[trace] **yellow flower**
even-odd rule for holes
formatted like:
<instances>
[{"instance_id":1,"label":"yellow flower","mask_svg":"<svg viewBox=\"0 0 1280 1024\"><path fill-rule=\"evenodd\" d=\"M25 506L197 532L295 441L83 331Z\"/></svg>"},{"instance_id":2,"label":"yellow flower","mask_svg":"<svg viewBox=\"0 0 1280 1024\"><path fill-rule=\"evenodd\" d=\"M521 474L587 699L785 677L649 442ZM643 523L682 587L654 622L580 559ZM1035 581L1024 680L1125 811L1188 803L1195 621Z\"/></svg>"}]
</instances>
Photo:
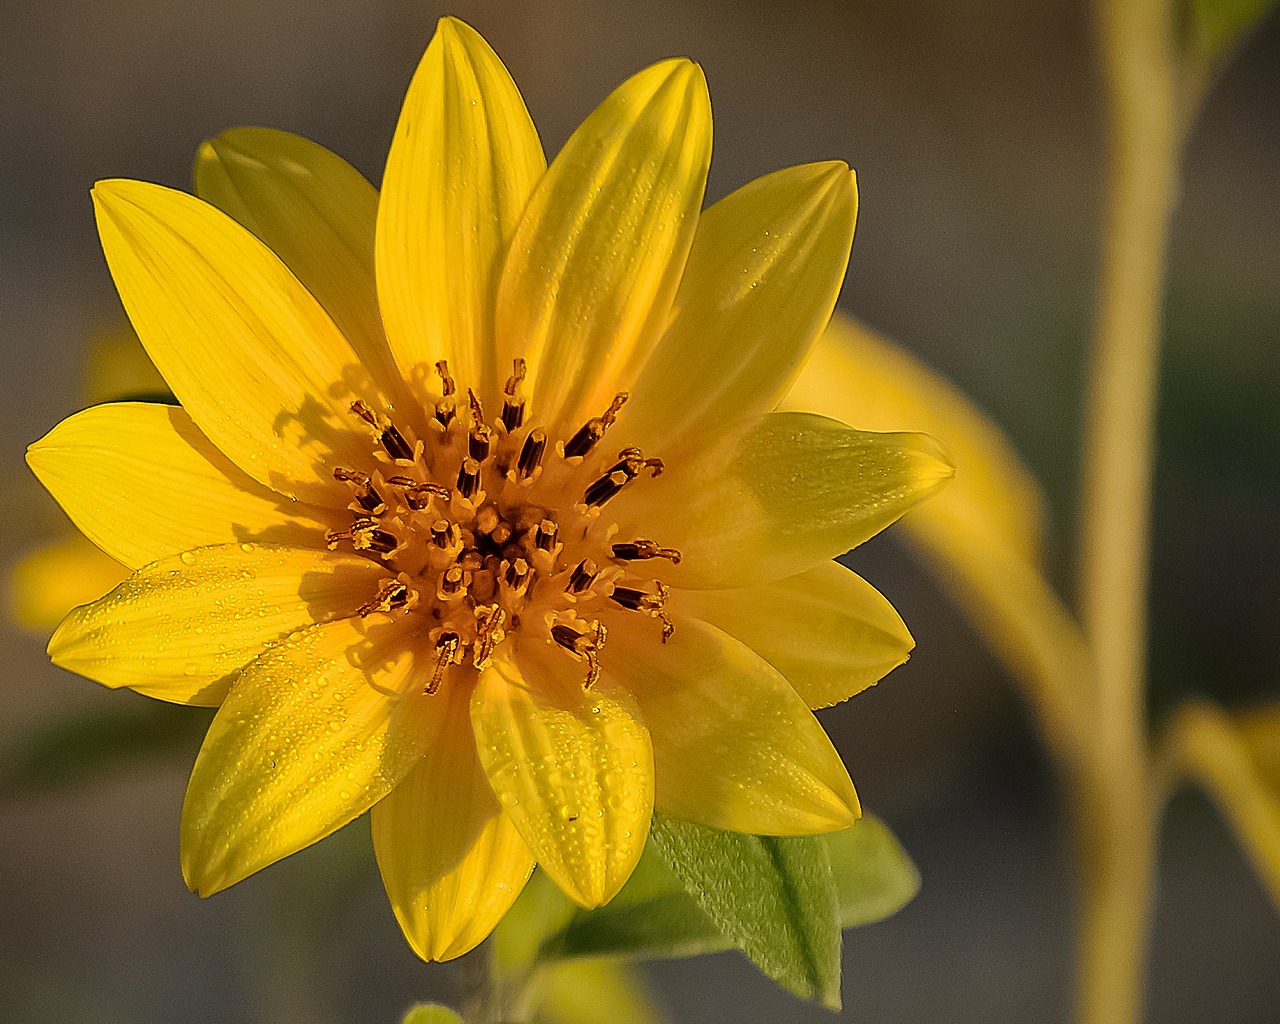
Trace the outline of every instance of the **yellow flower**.
<instances>
[{"instance_id":1,"label":"yellow flower","mask_svg":"<svg viewBox=\"0 0 1280 1024\"><path fill-rule=\"evenodd\" d=\"M594 907L615 895L640 857L653 812L755 834L808 834L846 827L859 814L854 788L811 709L845 699L906 659L912 641L894 610L868 584L830 560L888 525L952 474L934 441L920 434L867 434L812 414L772 412L829 317L846 267L857 205L853 175L836 161L766 175L701 212L712 131L703 73L686 59L663 62L628 79L582 124L548 168L524 103L502 64L473 29L445 18L411 84L378 193L340 158L296 136L261 129L231 131L200 149L196 198L142 181L103 181L93 189L102 243L126 311L181 407L128 403L100 406L69 418L29 450L31 467L90 539L135 572L108 596L69 615L49 645L55 662L102 682L173 701L221 706L194 766L182 816L182 867L189 886L206 896L319 839L370 809L377 857L392 906L413 948L428 960L459 956L490 932L537 863L578 903Z\"/></svg>"}]
</instances>

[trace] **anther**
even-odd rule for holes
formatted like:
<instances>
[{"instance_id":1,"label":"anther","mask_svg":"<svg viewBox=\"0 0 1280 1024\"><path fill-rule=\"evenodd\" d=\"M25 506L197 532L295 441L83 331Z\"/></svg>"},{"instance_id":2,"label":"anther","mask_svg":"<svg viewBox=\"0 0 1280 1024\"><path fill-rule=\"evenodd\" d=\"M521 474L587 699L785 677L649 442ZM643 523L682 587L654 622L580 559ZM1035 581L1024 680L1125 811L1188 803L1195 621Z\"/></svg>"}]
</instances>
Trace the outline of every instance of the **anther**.
<instances>
[{"instance_id":1,"label":"anther","mask_svg":"<svg viewBox=\"0 0 1280 1024\"><path fill-rule=\"evenodd\" d=\"M407 505L414 511L419 511L428 507L430 498L435 497L447 502L452 495L450 489L442 485L433 483L416 481L408 477L400 476L394 476L387 479L388 483L404 489L404 498Z\"/></svg>"},{"instance_id":2,"label":"anther","mask_svg":"<svg viewBox=\"0 0 1280 1024\"><path fill-rule=\"evenodd\" d=\"M674 632L674 623L664 608L671 590L661 582L656 582L657 592L653 593L629 587L615 587L610 596L611 600L625 608L647 613L660 621L662 629L662 642L666 644Z\"/></svg>"},{"instance_id":3,"label":"anther","mask_svg":"<svg viewBox=\"0 0 1280 1024\"><path fill-rule=\"evenodd\" d=\"M598 568L595 562L589 558L585 558L577 565L571 573L566 589L569 593L580 594L587 590L594 582L598 574Z\"/></svg>"},{"instance_id":4,"label":"anther","mask_svg":"<svg viewBox=\"0 0 1280 1024\"><path fill-rule=\"evenodd\" d=\"M558 526L555 521L548 519L542 519L534 529L533 538L535 547L544 551L552 551L557 541Z\"/></svg>"},{"instance_id":5,"label":"anther","mask_svg":"<svg viewBox=\"0 0 1280 1024\"><path fill-rule=\"evenodd\" d=\"M391 580L383 583L381 587L373 599L361 606L358 610L358 614L363 618L378 612L387 613L404 607L409 603L410 591L404 583L397 580Z\"/></svg>"},{"instance_id":6,"label":"anther","mask_svg":"<svg viewBox=\"0 0 1280 1024\"><path fill-rule=\"evenodd\" d=\"M480 478L480 465L478 461L468 456L463 458L457 479L456 489L465 498L469 499L479 490Z\"/></svg>"},{"instance_id":7,"label":"anther","mask_svg":"<svg viewBox=\"0 0 1280 1024\"><path fill-rule=\"evenodd\" d=\"M437 586L437 595L440 600L445 601L457 598L465 592L467 584L466 573L460 566L454 565L444 572L441 576Z\"/></svg>"},{"instance_id":8,"label":"anther","mask_svg":"<svg viewBox=\"0 0 1280 1024\"><path fill-rule=\"evenodd\" d=\"M457 656L461 641L456 632L448 631L441 633L435 644L436 654L436 659L432 678L423 691L427 694L435 694L441 684L446 668L457 661Z\"/></svg>"},{"instance_id":9,"label":"anther","mask_svg":"<svg viewBox=\"0 0 1280 1024\"><path fill-rule=\"evenodd\" d=\"M336 550L342 541L352 539L352 531L328 531L325 536L326 546L329 550Z\"/></svg>"},{"instance_id":10,"label":"anther","mask_svg":"<svg viewBox=\"0 0 1280 1024\"><path fill-rule=\"evenodd\" d=\"M379 431L379 440L389 456L394 460L412 460L414 456L413 449L394 425L384 417L380 417L361 400L351 402L351 411Z\"/></svg>"},{"instance_id":11,"label":"anther","mask_svg":"<svg viewBox=\"0 0 1280 1024\"><path fill-rule=\"evenodd\" d=\"M473 666L479 670L486 668L494 651L505 637L506 611L497 604L489 606L482 606L475 609L477 636L473 658Z\"/></svg>"},{"instance_id":12,"label":"anther","mask_svg":"<svg viewBox=\"0 0 1280 1024\"><path fill-rule=\"evenodd\" d=\"M471 458L480 463L484 462L491 452L493 431L482 423L476 423L471 428L468 440L468 453Z\"/></svg>"},{"instance_id":13,"label":"anther","mask_svg":"<svg viewBox=\"0 0 1280 1024\"><path fill-rule=\"evenodd\" d=\"M370 475L338 467L334 470L333 475L337 479L354 485L355 503L364 511L373 515L379 514L386 510L386 504L373 486Z\"/></svg>"},{"instance_id":14,"label":"anther","mask_svg":"<svg viewBox=\"0 0 1280 1024\"><path fill-rule=\"evenodd\" d=\"M454 380L451 376L448 369L447 360L439 360L435 365L436 372L440 377L442 381L442 397L448 397L454 395L456 391L456 385Z\"/></svg>"},{"instance_id":15,"label":"anther","mask_svg":"<svg viewBox=\"0 0 1280 1024\"><path fill-rule=\"evenodd\" d=\"M456 523L443 519L438 519L430 525L429 530L432 543L438 548L445 550L458 546L461 542L460 530Z\"/></svg>"},{"instance_id":16,"label":"anther","mask_svg":"<svg viewBox=\"0 0 1280 1024\"><path fill-rule=\"evenodd\" d=\"M518 474L520 480L529 480L539 468L547 443L547 436L544 430L538 428L530 432L525 441L518 458Z\"/></svg>"},{"instance_id":17,"label":"anther","mask_svg":"<svg viewBox=\"0 0 1280 1024\"><path fill-rule=\"evenodd\" d=\"M371 550L383 555L393 554L399 543L395 536L379 528L378 521L372 518L362 517L354 521L351 536L353 547L358 550Z\"/></svg>"},{"instance_id":18,"label":"anther","mask_svg":"<svg viewBox=\"0 0 1280 1024\"><path fill-rule=\"evenodd\" d=\"M512 562L508 562L504 559L502 564L503 570L503 578L507 585L518 594L522 593L527 586L530 570L529 562L522 557L518 557Z\"/></svg>"},{"instance_id":19,"label":"anther","mask_svg":"<svg viewBox=\"0 0 1280 1024\"><path fill-rule=\"evenodd\" d=\"M509 433L517 429L523 424L525 409L525 397L517 392L527 372L525 359L518 358L513 361L513 373L508 379L504 387L504 405L501 417L501 421Z\"/></svg>"},{"instance_id":20,"label":"anther","mask_svg":"<svg viewBox=\"0 0 1280 1024\"><path fill-rule=\"evenodd\" d=\"M622 470L615 469L607 473L592 483L584 493L583 502L588 508L600 507L618 494L625 485L633 476Z\"/></svg>"},{"instance_id":21,"label":"anther","mask_svg":"<svg viewBox=\"0 0 1280 1024\"><path fill-rule=\"evenodd\" d=\"M574 655L585 660L588 665L588 672L583 689L589 689L599 680L600 668L598 655L607 638L607 631L602 622L593 622L591 634L582 633L567 625L558 623L551 627L551 635L553 640Z\"/></svg>"},{"instance_id":22,"label":"anther","mask_svg":"<svg viewBox=\"0 0 1280 1024\"><path fill-rule=\"evenodd\" d=\"M679 564L683 555L676 549L659 547L654 541L645 539L638 539L632 542L613 544L612 551L614 558L625 561L641 560L656 558L667 558L674 564Z\"/></svg>"},{"instance_id":23,"label":"anther","mask_svg":"<svg viewBox=\"0 0 1280 1024\"><path fill-rule=\"evenodd\" d=\"M608 409L602 416L589 419L565 445L563 454L567 457L586 456L603 437L606 431L616 420L618 413L629 398L628 392L621 392L616 395Z\"/></svg>"}]
</instances>

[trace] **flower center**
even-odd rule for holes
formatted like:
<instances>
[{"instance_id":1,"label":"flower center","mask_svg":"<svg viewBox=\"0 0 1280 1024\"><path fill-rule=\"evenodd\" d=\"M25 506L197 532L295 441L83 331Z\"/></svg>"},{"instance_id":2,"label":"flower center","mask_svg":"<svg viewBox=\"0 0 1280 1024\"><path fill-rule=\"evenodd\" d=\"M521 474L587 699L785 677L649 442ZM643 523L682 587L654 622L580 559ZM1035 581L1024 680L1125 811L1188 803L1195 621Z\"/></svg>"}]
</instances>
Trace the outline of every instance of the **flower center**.
<instances>
[{"instance_id":1,"label":"flower center","mask_svg":"<svg viewBox=\"0 0 1280 1024\"><path fill-rule=\"evenodd\" d=\"M542 637L585 665L585 687L599 679L599 655L608 635L600 614L612 605L656 619L664 644L675 628L665 609L668 588L636 571L637 564L659 558L679 563L681 553L647 538L617 539L618 526L601 514L611 500L634 481L662 473L663 462L628 447L611 456L601 442L629 397L624 393L567 439L553 441L541 427L525 425L524 360L517 359L505 386L501 411L489 420L471 389L464 408L445 360L436 364L443 388L421 439L359 400L351 405L352 413L371 428L374 443L368 471L338 466L332 475L352 488L351 527L326 535L331 551L345 545L382 561L390 573L373 598L358 609L360 616L394 612L421 616L437 662L426 692L437 691L451 665L483 669L509 632Z\"/></svg>"}]
</instances>

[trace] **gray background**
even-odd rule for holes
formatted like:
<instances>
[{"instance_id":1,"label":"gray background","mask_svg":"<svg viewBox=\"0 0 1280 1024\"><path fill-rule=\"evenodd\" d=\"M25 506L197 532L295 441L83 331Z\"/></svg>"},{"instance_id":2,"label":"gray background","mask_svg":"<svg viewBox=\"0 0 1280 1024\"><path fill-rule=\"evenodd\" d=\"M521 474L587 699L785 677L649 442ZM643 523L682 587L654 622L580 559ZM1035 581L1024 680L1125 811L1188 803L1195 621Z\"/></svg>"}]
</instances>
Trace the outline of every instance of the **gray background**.
<instances>
[{"instance_id":1,"label":"gray background","mask_svg":"<svg viewBox=\"0 0 1280 1024\"><path fill-rule=\"evenodd\" d=\"M395 2L3 0L0 10L0 484L0 564L61 529L53 510L22 465L22 449L80 403L84 339L119 314L94 233L87 188L96 177L134 176L186 188L195 144L233 124L266 124L304 133L348 157L376 183L406 83L440 13L459 14L487 35L520 84L549 153L620 79L655 59L685 53L705 65L717 119L710 199L777 166L840 156L858 168L862 209L842 306L899 339L951 377L1002 422L1045 484L1053 507L1053 573L1066 582L1072 544L1083 344L1087 335L1102 183L1102 126L1084 2L1053 0L718 2ZM185 892L177 867L177 820L199 719L162 754L79 781L0 795L0 1019L20 1021L390 1022L413 998L449 991L459 972L420 965L399 938L373 868L363 824L204 903ZM825 716L867 805L896 829L925 874L922 895L894 920L846 935L844 1021L1067 1021L1071 973L1071 849L1053 783L1015 691L943 595L892 541L876 540L855 562L901 609L920 643L916 656L886 683ZM1187 691L1240 703L1276 694L1280 661L1280 447L1275 415L1280 367L1280 32L1274 19L1252 40L1212 97L1191 144L1182 206L1175 220L1157 488L1152 713ZM1151 984L1152 1021L1273 1021L1280 1017L1280 922L1207 802L1183 794L1165 826ZM67 717L117 713L132 700L48 667L42 641L0 624L0 751ZM734 954L656 967L651 976L676 1018L687 1021L830 1020L832 1015L789 999Z\"/></svg>"}]
</instances>

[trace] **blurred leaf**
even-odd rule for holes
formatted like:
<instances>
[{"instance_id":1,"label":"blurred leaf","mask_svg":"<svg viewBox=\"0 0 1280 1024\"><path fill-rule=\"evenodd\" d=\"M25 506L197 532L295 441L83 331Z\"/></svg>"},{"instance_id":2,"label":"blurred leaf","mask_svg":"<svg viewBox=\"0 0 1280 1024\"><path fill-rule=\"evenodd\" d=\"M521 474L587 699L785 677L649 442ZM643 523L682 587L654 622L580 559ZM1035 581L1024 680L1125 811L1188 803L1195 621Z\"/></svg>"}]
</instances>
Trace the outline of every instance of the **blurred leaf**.
<instances>
[{"instance_id":1,"label":"blurred leaf","mask_svg":"<svg viewBox=\"0 0 1280 1024\"><path fill-rule=\"evenodd\" d=\"M1185 0L1184 9L1186 45L1193 55L1212 64L1221 61L1242 41L1243 36L1276 7L1277 0Z\"/></svg>"},{"instance_id":2,"label":"blurred leaf","mask_svg":"<svg viewBox=\"0 0 1280 1024\"><path fill-rule=\"evenodd\" d=\"M402 1024L463 1024L463 1019L454 1011L444 1006L426 1003L415 1005L405 1014L402 1020Z\"/></svg>"},{"instance_id":3,"label":"blurred leaf","mask_svg":"<svg viewBox=\"0 0 1280 1024\"><path fill-rule=\"evenodd\" d=\"M580 910L541 870L536 869L510 909L495 928L490 943L491 967L496 976L513 978L515 983L538 962L556 958L567 926Z\"/></svg>"},{"instance_id":4,"label":"blurred leaf","mask_svg":"<svg viewBox=\"0 0 1280 1024\"><path fill-rule=\"evenodd\" d=\"M1175 782L1180 776L1195 780L1221 808L1276 907L1280 910L1280 706L1273 706L1232 717L1208 702L1189 702L1174 715L1163 735L1159 760Z\"/></svg>"},{"instance_id":5,"label":"blurred leaf","mask_svg":"<svg viewBox=\"0 0 1280 1024\"><path fill-rule=\"evenodd\" d=\"M956 464L956 477L945 489L906 515L897 530L925 560L1025 692L1036 711L1048 744L1060 747L1067 736L1083 728L1092 667L1079 626L1039 569L1042 536L1043 500L1038 485L997 426L963 394L902 349L846 317L835 316L782 406L824 414L865 430L922 430L936 436Z\"/></svg>"},{"instance_id":6,"label":"blurred leaf","mask_svg":"<svg viewBox=\"0 0 1280 1024\"><path fill-rule=\"evenodd\" d=\"M600 1024L605 1021L620 1024L660 1024L664 1017L650 999L636 972L617 961L600 959L559 963L549 970L544 982L541 1005L536 1017L539 1024Z\"/></svg>"},{"instance_id":7,"label":"blurred leaf","mask_svg":"<svg viewBox=\"0 0 1280 1024\"><path fill-rule=\"evenodd\" d=\"M68 715L40 727L10 743L0 756L0 795L11 796L65 787L117 770L160 759L193 760L215 709L193 708L138 698L114 707Z\"/></svg>"},{"instance_id":8,"label":"blurred leaf","mask_svg":"<svg viewBox=\"0 0 1280 1024\"><path fill-rule=\"evenodd\" d=\"M722 932L667 865L654 836L630 881L610 904L593 911L575 910L563 930L547 939L540 954L543 958L618 955L645 957L683 957L724 950L739 945ZM866 815L851 828L831 835L786 841L823 849L828 856L841 926L850 927L877 921L901 908L918 890L919 874L890 831L879 821ZM765 917L774 912L763 904L754 911ZM767 927L786 928L786 911L778 911L784 923ZM657 826L664 836L672 823ZM718 833L743 840L759 839Z\"/></svg>"},{"instance_id":9,"label":"blurred leaf","mask_svg":"<svg viewBox=\"0 0 1280 1024\"><path fill-rule=\"evenodd\" d=\"M735 946L743 951L767 975L801 998L819 1001L833 1010L840 1007L840 930L837 898L825 842L816 837L767 837L728 832L655 816L650 836L660 856L700 908Z\"/></svg>"},{"instance_id":10,"label":"blurred leaf","mask_svg":"<svg viewBox=\"0 0 1280 1024\"><path fill-rule=\"evenodd\" d=\"M16 622L25 628L49 636L69 611L103 596L129 575L127 568L104 553L76 531L66 538L30 552L14 566L9 582L9 611Z\"/></svg>"}]
</instances>

